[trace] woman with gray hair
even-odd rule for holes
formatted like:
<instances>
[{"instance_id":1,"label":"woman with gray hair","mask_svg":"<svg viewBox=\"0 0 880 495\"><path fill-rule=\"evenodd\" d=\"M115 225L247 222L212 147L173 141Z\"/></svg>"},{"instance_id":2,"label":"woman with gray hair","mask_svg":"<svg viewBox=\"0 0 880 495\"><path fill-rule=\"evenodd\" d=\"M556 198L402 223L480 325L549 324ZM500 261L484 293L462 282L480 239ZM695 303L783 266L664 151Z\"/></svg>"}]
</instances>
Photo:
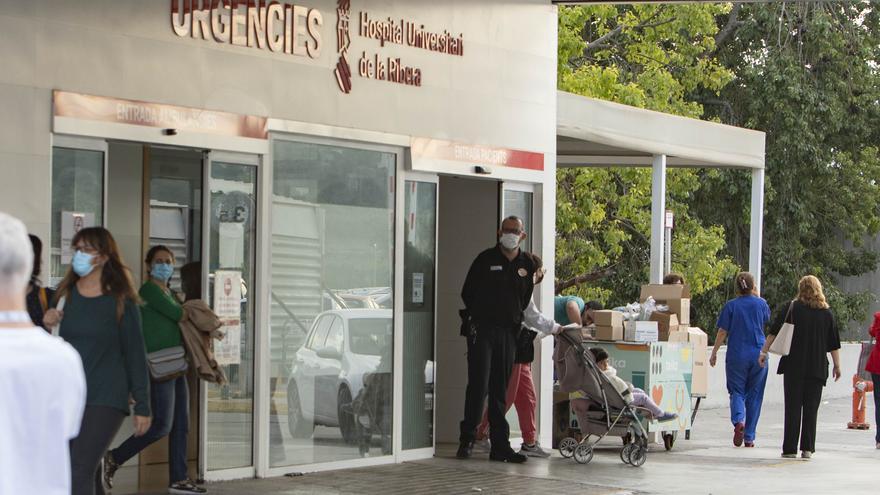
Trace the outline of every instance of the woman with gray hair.
<instances>
[{"instance_id":1,"label":"woman with gray hair","mask_svg":"<svg viewBox=\"0 0 880 495\"><path fill-rule=\"evenodd\" d=\"M71 485L68 442L78 434L86 396L86 384L80 356L72 347L35 326L26 309L25 297L32 270L33 251L24 226L20 221L4 213L0 213L0 474L0 494L36 493L56 495L69 494Z\"/></svg>"}]
</instances>

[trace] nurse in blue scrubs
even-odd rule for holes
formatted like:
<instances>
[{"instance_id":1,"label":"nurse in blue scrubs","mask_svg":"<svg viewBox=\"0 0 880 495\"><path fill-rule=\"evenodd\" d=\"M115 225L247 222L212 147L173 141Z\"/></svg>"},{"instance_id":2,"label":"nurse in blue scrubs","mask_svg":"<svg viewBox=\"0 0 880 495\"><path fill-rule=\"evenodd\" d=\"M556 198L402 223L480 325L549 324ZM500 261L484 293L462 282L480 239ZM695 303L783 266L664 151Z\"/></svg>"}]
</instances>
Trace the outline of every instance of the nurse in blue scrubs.
<instances>
[{"instance_id":1,"label":"nurse in blue scrubs","mask_svg":"<svg viewBox=\"0 0 880 495\"><path fill-rule=\"evenodd\" d=\"M764 329L770 318L770 309L765 300L758 296L753 275L743 271L735 277L735 289L738 296L725 304L717 321L717 333L713 350L710 359L710 366L715 366L718 349L727 338L726 367L727 386L730 397L731 421L734 427L733 442L735 446L754 447L757 425L760 415L767 375L767 368L758 365L758 359L765 341Z\"/></svg>"}]
</instances>

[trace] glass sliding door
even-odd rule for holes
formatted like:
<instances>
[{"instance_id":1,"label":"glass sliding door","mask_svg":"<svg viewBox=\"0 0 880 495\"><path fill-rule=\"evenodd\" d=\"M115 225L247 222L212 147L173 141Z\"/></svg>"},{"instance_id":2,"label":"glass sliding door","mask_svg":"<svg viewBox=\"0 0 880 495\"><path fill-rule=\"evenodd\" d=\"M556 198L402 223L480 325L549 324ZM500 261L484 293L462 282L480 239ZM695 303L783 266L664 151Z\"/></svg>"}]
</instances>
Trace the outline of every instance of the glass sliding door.
<instances>
[{"instance_id":1,"label":"glass sliding door","mask_svg":"<svg viewBox=\"0 0 880 495\"><path fill-rule=\"evenodd\" d=\"M341 461L392 454L393 267L394 263L394 189L397 154L378 150L275 139L274 144L271 213L271 292L269 465L273 467Z\"/></svg>"},{"instance_id":2,"label":"glass sliding door","mask_svg":"<svg viewBox=\"0 0 880 495\"><path fill-rule=\"evenodd\" d=\"M437 215L437 183L406 180L404 195L404 229L403 348L402 449L407 450L433 447L434 389L435 283Z\"/></svg>"},{"instance_id":3,"label":"glass sliding door","mask_svg":"<svg viewBox=\"0 0 880 495\"><path fill-rule=\"evenodd\" d=\"M533 234L532 230L533 222L533 191L520 189L517 185L503 183L503 189L502 220L507 217L514 215L519 217L523 220L524 226L528 236L521 246L525 251L532 252L532 242ZM524 188L529 186L521 186Z\"/></svg>"},{"instance_id":4,"label":"glass sliding door","mask_svg":"<svg viewBox=\"0 0 880 495\"><path fill-rule=\"evenodd\" d=\"M207 383L203 421L203 466L208 471L238 468L251 468L254 464L254 368L256 295L255 278L256 270L255 261L257 230L257 157L211 152L208 161L204 241L207 282L204 286L209 303L223 323L224 340L214 343L215 357L225 373L229 382L223 386Z\"/></svg>"},{"instance_id":5,"label":"glass sliding door","mask_svg":"<svg viewBox=\"0 0 880 495\"><path fill-rule=\"evenodd\" d=\"M66 273L72 256L70 245L73 236L83 228L104 225L106 166L107 145L105 141L55 136L53 141L52 156L51 207L51 237L49 244L49 279L44 281L51 287L56 286Z\"/></svg>"}]
</instances>

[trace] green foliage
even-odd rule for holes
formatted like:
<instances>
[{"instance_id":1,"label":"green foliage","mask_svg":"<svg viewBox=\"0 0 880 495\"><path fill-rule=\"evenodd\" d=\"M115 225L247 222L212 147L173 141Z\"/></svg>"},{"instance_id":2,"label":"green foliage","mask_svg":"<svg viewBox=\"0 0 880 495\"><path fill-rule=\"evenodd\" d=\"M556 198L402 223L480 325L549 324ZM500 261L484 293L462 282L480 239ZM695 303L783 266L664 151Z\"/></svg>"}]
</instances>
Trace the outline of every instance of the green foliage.
<instances>
[{"instance_id":1,"label":"green foliage","mask_svg":"<svg viewBox=\"0 0 880 495\"><path fill-rule=\"evenodd\" d=\"M718 31L714 16L729 12L729 6L707 5L684 5L668 6L640 5L623 7L601 6L560 8L558 88L573 93L684 116L697 117L703 113L702 105L686 98L693 91L718 92L734 76L706 55L715 49L714 37ZM607 305L622 305L637 299L640 285L647 282L650 260L651 174L649 169L623 168L574 168L558 170L556 272L559 281L605 269L609 272L593 283L563 291L602 301ZM667 207L676 213L673 241L673 270L683 274L695 294L705 293L731 277L738 270L730 257L721 253L726 244L722 227L703 222L691 215L689 204L693 195L701 186L698 174L692 170L677 169L669 171Z\"/></svg>"},{"instance_id":2,"label":"green foliage","mask_svg":"<svg viewBox=\"0 0 880 495\"><path fill-rule=\"evenodd\" d=\"M868 273L877 267L880 254L865 248L863 240L880 232L880 125L880 59L880 14L871 3L814 1L708 5L704 4L560 7L558 85L560 90L674 114L718 121L764 131L767 136L762 294L773 307L793 296L800 276L811 273L821 277L830 303L840 321L862 320L874 295L841 291L838 278ZM596 281L567 291L618 305L636 299L639 285L647 280L650 212L650 175L646 169L581 169L558 171L557 272L560 280L609 268ZM718 309L733 295L732 274L748 263L751 175L746 170L672 170L668 180L668 206L676 212L672 268L683 273L693 290L693 321L713 335Z\"/></svg>"},{"instance_id":3,"label":"green foliage","mask_svg":"<svg viewBox=\"0 0 880 495\"><path fill-rule=\"evenodd\" d=\"M823 281L831 306L840 321L863 320L873 296L865 293L848 294L837 287L839 276L855 276L870 272L877 267L878 253L863 248L863 240L880 232L880 161L877 148L880 89L877 66L880 43L880 16L866 3L813 2L789 5L785 11L779 4L753 4L742 7L740 28L718 52L719 62L735 71L736 79L721 92L720 105L707 107L709 117L766 131L767 198L765 202L763 294L773 306L795 295L797 281L803 274L815 274ZM727 214L731 211L748 212L748 178L739 172L704 174L701 187L692 205L696 215L710 222L725 226L729 255L742 264L747 256L749 216Z\"/></svg>"}]
</instances>

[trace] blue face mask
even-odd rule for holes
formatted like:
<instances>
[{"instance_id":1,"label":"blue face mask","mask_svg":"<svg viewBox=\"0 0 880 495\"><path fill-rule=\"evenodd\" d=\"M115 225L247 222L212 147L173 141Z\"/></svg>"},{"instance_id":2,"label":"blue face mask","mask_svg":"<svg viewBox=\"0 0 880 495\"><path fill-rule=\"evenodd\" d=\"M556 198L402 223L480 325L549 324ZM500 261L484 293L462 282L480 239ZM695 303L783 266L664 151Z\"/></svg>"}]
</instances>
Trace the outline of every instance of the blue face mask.
<instances>
[{"instance_id":1,"label":"blue face mask","mask_svg":"<svg viewBox=\"0 0 880 495\"><path fill-rule=\"evenodd\" d=\"M156 279L161 281L166 282L170 279L173 273L174 268L171 264L159 263L155 263L152 267L151 272L151 276Z\"/></svg>"},{"instance_id":2,"label":"blue face mask","mask_svg":"<svg viewBox=\"0 0 880 495\"><path fill-rule=\"evenodd\" d=\"M94 256L79 250L77 250L72 259L71 265L74 272L80 277L85 277L94 269L94 265L92 263Z\"/></svg>"}]
</instances>

